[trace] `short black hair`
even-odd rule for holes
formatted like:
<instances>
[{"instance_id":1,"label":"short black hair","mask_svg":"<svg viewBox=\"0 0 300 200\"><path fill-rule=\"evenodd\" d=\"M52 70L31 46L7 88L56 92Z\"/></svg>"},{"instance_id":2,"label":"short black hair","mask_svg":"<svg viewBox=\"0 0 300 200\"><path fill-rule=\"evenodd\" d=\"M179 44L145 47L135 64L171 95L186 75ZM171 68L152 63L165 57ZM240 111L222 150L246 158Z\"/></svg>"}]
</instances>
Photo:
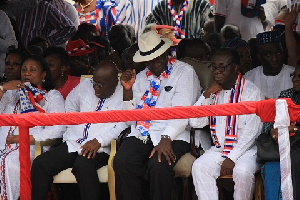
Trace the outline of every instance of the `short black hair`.
<instances>
[{"instance_id":1,"label":"short black hair","mask_svg":"<svg viewBox=\"0 0 300 200\"><path fill-rule=\"evenodd\" d=\"M51 55L55 54L54 55L58 56L61 62L62 66L66 66L68 68L70 65L70 59L68 53L64 48L55 46L50 46L52 47L47 48L44 53L43 56L45 58L50 55Z\"/></svg>"},{"instance_id":2,"label":"short black hair","mask_svg":"<svg viewBox=\"0 0 300 200\"><path fill-rule=\"evenodd\" d=\"M25 49L18 48L16 49L9 50L6 54L6 57L11 54L16 54L20 56L21 56L22 63L21 61L22 64L23 62L27 57L28 55Z\"/></svg>"},{"instance_id":3,"label":"short black hair","mask_svg":"<svg viewBox=\"0 0 300 200\"><path fill-rule=\"evenodd\" d=\"M46 72L46 76L44 80L45 80L42 84L42 88L46 90L47 91L51 91L49 90L54 89L54 86L52 81L50 69L47 63L43 57L35 55L30 55L30 56L26 58L22 64L23 65L25 61L29 60L33 60L39 62L42 68L42 72Z\"/></svg>"}]
</instances>

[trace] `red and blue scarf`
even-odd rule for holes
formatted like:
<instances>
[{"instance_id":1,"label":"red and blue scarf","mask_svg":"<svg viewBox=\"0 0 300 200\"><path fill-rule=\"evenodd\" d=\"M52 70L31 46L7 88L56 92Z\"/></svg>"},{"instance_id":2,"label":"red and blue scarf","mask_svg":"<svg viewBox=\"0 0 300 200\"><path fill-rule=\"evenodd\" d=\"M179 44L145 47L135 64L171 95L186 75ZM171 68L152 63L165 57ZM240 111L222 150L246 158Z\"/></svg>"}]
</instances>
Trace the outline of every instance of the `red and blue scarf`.
<instances>
[{"instance_id":1,"label":"red and blue scarf","mask_svg":"<svg viewBox=\"0 0 300 200\"><path fill-rule=\"evenodd\" d=\"M156 105L157 100L159 93L160 86L161 80L168 78L168 77L171 73L175 59L170 57L168 59L168 63L167 68L159 77L155 77L150 70L147 70L146 75L148 80L150 84L150 88L146 91L142 97L140 102L137 107L137 109L147 109L154 108ZM146 143L148 139L150 125L151 121L137 121L136 128L140 131L141 135L137 137L140 139L143 140L144 143Z\"/></svg>"},{"instance_id":2,"label":"red and blue scarf","mask_svg":"<svg viewBox=\"0 0 300 200\"><path fill-rule=\"evenodd\" d=\"M227 158L228 155L233 148L233 144L237 142L238 122L238 116L234 115L230 116L227 116L225 131L225 137L224 146L222 154L222 157ZM236 83L231 90L231 94L230 96L229 103L236 103L240 102L242 95L244 87L245 82L245 78L240 74L239 73L238 78L238 79ZM217 117L214 116L210 117L210 128L211 134L214 144L216 148L221 148L221 146L218 140L218 138L216 134L216 118ZM217 99L218 94L215 94L214 101L213 105L216 105Z\"/></svg>"},{"instance_id":3,"label":"red and blue scarf","mask_svg":"<svg viewBox=\"0 0 300 200\"><path fill-rule=\"evenodd\" d=\"M45 113L45 111L39 104L44 98L45 93L46 95L46 91L42 90L40 86L37 86L37 88L33 87L28 81L26 84L25 82L25 88L20 88L19 94L20 96L20 105L21 113L35 112L39 111L41 113Z\"/></svg>"}]
</instances>

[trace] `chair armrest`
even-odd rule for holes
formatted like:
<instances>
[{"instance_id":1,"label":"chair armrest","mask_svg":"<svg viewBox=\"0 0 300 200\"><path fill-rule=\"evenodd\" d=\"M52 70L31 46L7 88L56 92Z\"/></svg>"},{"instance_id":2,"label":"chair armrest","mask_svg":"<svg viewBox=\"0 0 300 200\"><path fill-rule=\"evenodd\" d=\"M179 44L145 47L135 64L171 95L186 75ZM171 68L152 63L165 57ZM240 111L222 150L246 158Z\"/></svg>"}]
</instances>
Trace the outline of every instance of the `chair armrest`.
<instances>
[{"instance_id":1,"label":"chair armrest","mask_svg":"<svg viewBox=\"0 0 300 200\"><path fill-rule=\"evenodd\" d=\"M200 157L200 152L198 148L196 147L195 142L195 130L200 130L197 128L191 128L190 133L190 142L191 154L195 157L197 158Z\"/></svg>"},{"instance_id":2,"label":"chair armrest","mask_svg":"<svg viewBox=\"0 0 300 200\"><path fill-rule=\"evenodd\" d=\"M41 154L43 153L43 147L46 146L52 146L57 145L61 143L62 143L62 138L53 138L55 139L50 139L43 141L35 141L35 154L34 158L35 158Z\"/></svg>"}]
</instances>

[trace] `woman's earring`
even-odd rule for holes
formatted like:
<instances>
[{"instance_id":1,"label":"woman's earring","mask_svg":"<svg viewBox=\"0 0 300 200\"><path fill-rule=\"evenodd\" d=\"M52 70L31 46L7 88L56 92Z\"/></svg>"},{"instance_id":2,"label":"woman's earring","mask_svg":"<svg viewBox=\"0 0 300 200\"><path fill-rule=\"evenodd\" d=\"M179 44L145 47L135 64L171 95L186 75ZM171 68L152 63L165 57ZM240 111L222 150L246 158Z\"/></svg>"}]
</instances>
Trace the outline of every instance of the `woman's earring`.
<instances>
[{"instance_id":1,"label":"woman's earring","mask_svg":"<svg viewBox=\"0 0 300 200\"><path fill-rule=\"evenodd\" d=\"M42 82L45 83L45 79L43 79Z\"/></svg>"}]
</instances>

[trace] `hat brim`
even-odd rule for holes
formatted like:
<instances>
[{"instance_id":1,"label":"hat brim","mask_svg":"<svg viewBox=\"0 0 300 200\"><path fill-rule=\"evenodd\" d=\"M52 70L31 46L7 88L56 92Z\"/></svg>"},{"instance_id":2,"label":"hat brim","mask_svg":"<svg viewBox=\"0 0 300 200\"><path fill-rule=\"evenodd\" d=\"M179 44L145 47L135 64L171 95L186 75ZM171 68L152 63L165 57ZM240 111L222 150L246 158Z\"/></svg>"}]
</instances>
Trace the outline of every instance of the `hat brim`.
<instances>
[{"instance_id":1,"label":"hat brim","mask_svg":"<svg viewBox=\"0 0 300 200\"><path fill-rule=\"evenodd\" d=\"M68 55L71 57L81 56L89 54L95 51L92 49L88 49L86 50L81 50L76 52L72 52Z\"/></svg>"},{"instance_id":2,"label":"hat brim","mask_svg":"<svg viewBox=\"0 0 300 200\"><path fill-rule=\"evenodd\" d=\"M144 56L141 55L139 50L137 51L133 57L133 61L137 63L140 62L150 61L157 57L159 57L161 55L173 45L173 43L170 39L164 38L160 38L166 43L162 45L159 49L152 53L148 55Z\"/></svg>"}]
</instances>

